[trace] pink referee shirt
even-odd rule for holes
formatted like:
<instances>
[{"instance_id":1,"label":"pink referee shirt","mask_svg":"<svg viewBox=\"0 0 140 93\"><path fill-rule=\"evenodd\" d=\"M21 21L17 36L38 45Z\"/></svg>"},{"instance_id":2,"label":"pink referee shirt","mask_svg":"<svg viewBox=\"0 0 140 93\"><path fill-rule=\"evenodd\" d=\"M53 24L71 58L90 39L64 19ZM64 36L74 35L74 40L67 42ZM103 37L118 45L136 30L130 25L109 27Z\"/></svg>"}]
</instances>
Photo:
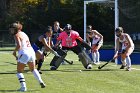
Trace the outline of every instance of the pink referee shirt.
<instances>
[{"instance_id":1,"label":"pink referee shirt","mask_svg":"<svg viewBox=\"0 0 140 93\"><path fill-rule=\"evenodd\" d=\"M60 33L58 38L57 39L57 40L61 40L62 41L61 45L62 43L62 46L71 48L72 47L76 46L77 44L76 40L79 36L80 37L78 32L77 32L73 30L71 30L70 33L69 37L65 31Z\"/></svg>"}]
</instances>

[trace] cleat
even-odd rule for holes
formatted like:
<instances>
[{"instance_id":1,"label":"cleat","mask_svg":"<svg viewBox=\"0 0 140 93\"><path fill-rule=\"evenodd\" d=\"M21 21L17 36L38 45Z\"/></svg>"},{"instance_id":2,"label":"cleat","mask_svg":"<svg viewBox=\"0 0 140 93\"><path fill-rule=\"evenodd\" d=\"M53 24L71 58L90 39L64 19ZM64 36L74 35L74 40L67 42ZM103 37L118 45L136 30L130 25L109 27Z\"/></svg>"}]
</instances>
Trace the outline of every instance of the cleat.
<instances>
[{"instance_id":1,"label":"cleat","mask_svg":"<svg viewBox=\"0 0 140 93\"><path fill-rule=\"evenodd\" d=\"M38 73L39 71L39 74L43 74L42 73L39 69Z\"/></svg>"},{"instance_id":2,"label":"cleat","mask_svg":"<svg viewBox=\"0 0 140 93\"><path fill-rule=\"evenodd\" d=\"M126 70L127 71L131 71L131 67L127 67Z\"/></svg>"},{"instance_id":3,"label":"cleat","mask_svg":"<svg viewBox=\"0 0 140 93\"><path fill-rule=\"evenodd\" d=\"M100 63L101 62L96 62L96 65L99 65Z\"/></svg>"},{"instance_id":4,"label":"cleat","mask_svg":"<svg viewBox=\"0 0 140 93\"><path fill-rule=\"evenodd\" d=\"M92 65L90 63L87 67L87 69L92 69Z\"/></svg>"},{"instance_id":5,"label":"cleat","mask_svg":"<svg viewBox=\"0 0 140 93\"><path fill-rule=\"evenodd\" d=\"M95 65L98 63L94 62L92 63Z\"/></svg>"},{"instance_id":6,"label":"cleat","mask_svg":"<svg viewBox=\"0 0 140 93\"><path fill-rule=\"evenodd\" d=\"M95 62L92 64L97 65L101 64L99 63L101 62Z\"/></svg>"},{"instance_id":7,"label":"cleat","mask_svg":"<svg viewBox=\"0 0 140 93\"><path fill-rule=\"evenodd\" d=\"M27 90L27 88L25 87L22 87L16 91L26 92Z\"/></svg>"},{"instance_id":8,"label":"cleat","mask_svg":"<svg viewBox=\"0 0 140 93\"><path fill-rule=\"evenodd\" d=\"M121 65L120 69L123 69L127 66L122 65Z\"/></svg>"},{"instance_id":9,"label":"cleat","mask_svg":"<svg viewBox=\"0 0 140 93\"><path fill-rule=\"evenodd\" d=\"M50 70L56 70L57 68L55 66L51 66Z\"/></svg>"},{"instance_id":10,"label":"cleat","mask_svg":"<svg viewBox=\"0 0 140 93\"><path fill-rule=\"evenodd\" d=\"M45 88L47 86L43 83L40 83L41 88Z\"/></svg>"}]
</instances>

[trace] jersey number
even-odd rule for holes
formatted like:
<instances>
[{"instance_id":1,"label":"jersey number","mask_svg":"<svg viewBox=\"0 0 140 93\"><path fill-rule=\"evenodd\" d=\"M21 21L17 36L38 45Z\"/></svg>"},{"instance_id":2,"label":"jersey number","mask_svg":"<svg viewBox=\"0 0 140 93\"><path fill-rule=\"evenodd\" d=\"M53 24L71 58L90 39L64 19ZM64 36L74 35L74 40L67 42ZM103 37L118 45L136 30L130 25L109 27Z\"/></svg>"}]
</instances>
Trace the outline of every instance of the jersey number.
<instances>
[{"instance_id":1,"label":"jersey number","mask_svg":"<svg viewBox=\"0 0 140 93\"><path fill-rule=\"evenodd\" d=\"M31 47L31 45L29 41L26 41L27 47Z\"/></svg>"}]
</instances>

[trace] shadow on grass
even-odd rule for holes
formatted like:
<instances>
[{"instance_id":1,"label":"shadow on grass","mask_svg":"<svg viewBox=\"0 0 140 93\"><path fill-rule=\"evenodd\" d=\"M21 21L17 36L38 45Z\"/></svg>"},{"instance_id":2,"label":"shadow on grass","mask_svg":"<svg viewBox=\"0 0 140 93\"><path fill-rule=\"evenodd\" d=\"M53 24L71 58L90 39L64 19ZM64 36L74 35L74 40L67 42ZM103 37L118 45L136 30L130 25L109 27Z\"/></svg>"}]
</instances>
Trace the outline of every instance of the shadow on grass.
<instances>
[{"instance_id":1,"label":"shadow on grass","mask_svg":"<svg viewBox=\"0 0 140 93\"><path fill-rule=\"evenodd\" d=\"M81 70L84 71L121 71L123 70L115 69L93 69L89 70Z\"/></svg>"},{"instance_id":2,"label":"shadow on grass","mask_svg":"<svg viewBox=\"0 0 140 93\"><path fill-rule=\"evenodd\" d=\"M18 72L16 71L9 71L5 72L0 72L0 74L16 74Z\"/></svg>"},{"instance_id":3,"label":"shadow on grass","mask_svg":"<svg viewBox=\"0 0 140 93\"><path fill-rule=\"evenodd\" d=\"M8 62L4 62L7 63L14 65L18 65L16 63Z\"/></svg>"},{"instance_id":4,"label":"shadow on grass","mask_svg":"<svg viewBox=\"0 0 140 93\"><path fill-rule=\"evenodd\" d=\"M7 93L12 92L14 93L19 91L16 90L0 90L0 92L5 93L9 92Z\"/></svg>"},{"instance_id":5,"label":"shadow on grass","mask_svg":"<svg viewBox=\"0 0 140 93\"><path fill-rule=\"evenodd\" d=\"M16 72L0 72L0 74L16 74Z\"/></svg>"},{"instance_id":6,"label":"shadow on grass","mask_svg":"<svg viewBox=\"0 0 140 93\"><path fill-rule=\"evenodd\" d=\"M62 69L64 70L59 70L57 71L64 72L79 72L80 70L81 69ZM82 71L83 70L81 70L81 71Z\"/></svg>"},{"instance_id":7,"label":"shadow on grass","mask_svg":"<svg viewBox=\"0 0 140 93\"><path fill-rule=\"evenodd\" d=\"M15 71L12 71L0 72L0 74L17 74L17 70L13 70ZM32 72L29 70L24 70L23 74L24 73Z\"/></svg>"},{"instance_id":8,"label":"shadow on grass","mask_svg":"<svg viewBox=\"0 0 140 93\"><path fill-rule=\"evenodd\" d=\"M83 65L81 64L72 63L74 64L63 63L65 64L62 64L58 67L63 66L74 66L72 65L76 66ZM47 64L47 66L50 66L50 64Z\"/></svg>"},{"instance_id":9,"label":"shadow on grass","mask_svg":"<svg viewBox=\"0 0 140 93\"><path fill-rule=\"evenodd\" d=\"M10 93L11 92L12 93L19 92L21 91L15 90L0 90L1 93ZM40 90L27 90L27 92L35 92Z\"/></svg>"},{"instance_id":10,"label":"shadow on grass","mask_svg":"<svg viewBox=\"0 0 140 93\"><path fill-rule=\"evenodd\" d=\"M57 71L66 72L80 72L78 71L86 72L90 72L93 71L91 72L100 71L98 72L107 71L122 71L124 70L114 69L87 69L83 70L79 69L65 69L63 70L59 70Z\"/></svg>"}]
</instances>

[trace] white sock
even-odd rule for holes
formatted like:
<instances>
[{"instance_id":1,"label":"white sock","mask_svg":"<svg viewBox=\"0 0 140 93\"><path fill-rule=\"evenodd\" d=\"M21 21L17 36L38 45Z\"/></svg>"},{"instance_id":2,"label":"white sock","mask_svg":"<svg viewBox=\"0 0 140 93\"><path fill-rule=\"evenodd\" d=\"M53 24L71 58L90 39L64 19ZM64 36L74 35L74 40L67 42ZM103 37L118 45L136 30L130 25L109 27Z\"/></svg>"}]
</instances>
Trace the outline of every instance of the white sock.
<instances>
[{"instance_id":1,"label":"white sock","mask_svg":"<svg viewBox=\"0 0 140 93\"><path fill-rule=\"evenodd\" d=\"M129 56L127 56L126 59L127 67L131 67L131 60Z\"/></svg>"},{"instance_id":2,"label":"white sock","mask_svg":"<svg viewBox=\"0 0 140 93\"><path fill-rule=\"evenodd\" d=\"M19 81L21 85L21 87L26 87L25 79L23 73L17 73L17 76Z\"/></svg>"},{"instance_id":3,"label":"white sock","mask_svg":"<svg viewBox=\"0 0 140 93\"><path fill-rule=\"evenodd\" d=\"M36 70L38 69L35 69L31 72L33 73L35 78L40 82L38 83L43 83L43 80L42 80L40 75L38 71Z\"/></svg>"},{"instance_id":4,"label":"white sock","mask_svg":"<svg viewBox=\"0 0 140 93\"><path fill-rule=\"evenodd\" d=\"M99 62L100 55L98 50L96 53L96 62Z\"/></svg>"},{"instance_id":5,"label":"white sock","mask_svg":"<svg viewBox=\"0 0 140 93\"><path fill-rule=\"evenodd\" d=\"M96 62L95 57L96 59L96 55L95 52L92 52L93 63L94 62Z\"/></svg>"},{"instance_id":6,"label":"white sock","mask_svg":"<svg viewBox=\"0 0 140 93\"><path fill-rule=\"evenodd\" d=\"M122 60L121 61L123 66L126 66L126 59Z\"/></svg>"}]
</instances>

